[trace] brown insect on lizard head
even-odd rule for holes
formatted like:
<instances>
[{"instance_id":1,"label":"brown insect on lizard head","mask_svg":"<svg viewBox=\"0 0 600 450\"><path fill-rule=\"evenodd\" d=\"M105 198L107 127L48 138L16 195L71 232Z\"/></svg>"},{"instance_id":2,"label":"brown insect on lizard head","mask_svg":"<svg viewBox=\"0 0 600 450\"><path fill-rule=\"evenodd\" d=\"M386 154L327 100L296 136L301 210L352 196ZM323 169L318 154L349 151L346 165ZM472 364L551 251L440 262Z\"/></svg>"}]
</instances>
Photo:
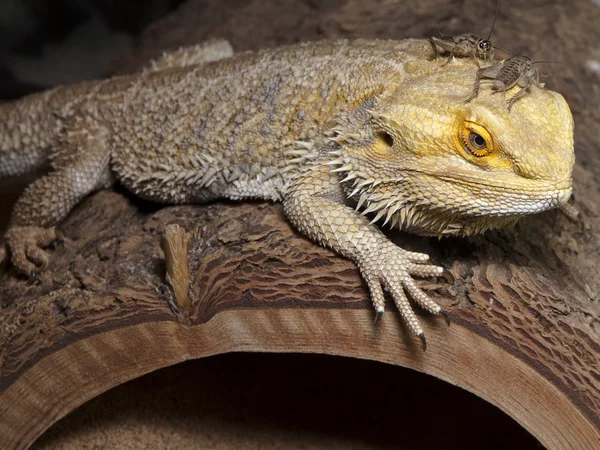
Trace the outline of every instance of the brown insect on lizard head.
<instances>
[{"instance_id":1,"label":"brown insect on lizard head","mask_svg":"<svg viewBox=\"0 0 600 450\"><path fill-rule=\"evenodd\" d=\"M493 51L494 47L490 40L498 13L500 2L498 1L494 18L490 31L487 38L481 37L472 33L466 33L450 36L431 37L430 42L435 56L444 52L450 56L446 63L448 63L453 56L462 57L473 57L486 60L493 59Z\"/></svg>"},{"instance_id":2,"label":"brown insect on lizard head","mask_svg":"<svg viewBox=\"0 0 600 450\"><path fill-rule=\"evenodd\" d=\"M574 158L572 115L566 102L560 94L533 86L530 93L512 113L507 112L504 99L488 90L467 105L462 101L471 88L471 81L478 66L473 60L460 60L450 69L418 76L379 96L368 112L369 117L354 129L349 130L347 143L341 140L342 184L348 195L357 202L357 208L374 215L374 220L425 235L471 234L513 223L521 216L557 207L565 203L571 195Z\"/></svg>"},{"instance_id":3,"label":"brown insect on lizard head","mask_svg":"<svg viewBox=\"0 0 600 450\"><path fill-rule=\"evenodd\" d=\"M430 38L436 52L439 52L439 49L451 56L466 57L476 57L482 59L491 59L493 47L489 38L483 38L471 33L465 33L460 35L435 37Z\"/></svg>"}]
</instances>

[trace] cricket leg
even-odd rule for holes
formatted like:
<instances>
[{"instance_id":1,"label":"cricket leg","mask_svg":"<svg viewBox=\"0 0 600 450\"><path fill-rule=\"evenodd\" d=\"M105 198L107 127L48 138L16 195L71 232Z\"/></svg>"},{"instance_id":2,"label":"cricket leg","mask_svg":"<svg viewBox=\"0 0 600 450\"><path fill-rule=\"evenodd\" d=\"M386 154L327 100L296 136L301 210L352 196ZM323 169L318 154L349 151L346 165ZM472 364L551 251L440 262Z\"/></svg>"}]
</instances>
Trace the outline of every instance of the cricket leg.
<instances>
[{"instance_id":1,"label":"cricket leg","mask_svg":"<svg viewBox=\"0 0 600 450\"><path fill-rule=\"evenodd\" d=\"M526 75L521 78L517 84L522 89L518 92L512 97L508 104L508 111L510 112L512 107L516 101L524 95L528 89L534 82L534 77Z\"/></svg>"},{"instance_id":2,"label":"cricket leg","mask_svg":"<svg viewBox=\"0 0 600 450\"><path fill-rule=\"evenodd\" d=\"M483 76L483 72L486 70L480 68L477 72L475 81L472 93L464 102L464 103L468 103L472 100L477 97L479 92L481 80Z\"/></svg>"},{"instance_id":3,"label":"cricket leg","mask_svg":"<svg viewBox=\"0 0 600 450\"><path fill-rule=\"evenodd\" d=\"M454 57L454 51L451 51L450 54L445 62L441 65L442 67L447 65Z\"/></svg>"},{"instance_id":4,"label":"cricket leg","mask_svg":"<svg viewBox=\"0 0 600 450\"><path fill-rule=\"evenodd\" d=\"M486 68L480 68L477 72L472 94L463 102L468 103L472 100L478 96L481 80L484 78L492 78L492 79L496 78L501 68L501 64L497 64Z\"/></svg>"},{"instance_id":5,"label":"cricket leg","mask_svg":"<svg viewBox=\"0 0 600 450\"><path fill-rule=\"evenodd\" d=\"M429 42L432 48L434 56L430 59L432 60L436 59L439 55L439 50L438 52L437 46L432 38L431 39L430 37Z\"/></svg>"}]
</instances>

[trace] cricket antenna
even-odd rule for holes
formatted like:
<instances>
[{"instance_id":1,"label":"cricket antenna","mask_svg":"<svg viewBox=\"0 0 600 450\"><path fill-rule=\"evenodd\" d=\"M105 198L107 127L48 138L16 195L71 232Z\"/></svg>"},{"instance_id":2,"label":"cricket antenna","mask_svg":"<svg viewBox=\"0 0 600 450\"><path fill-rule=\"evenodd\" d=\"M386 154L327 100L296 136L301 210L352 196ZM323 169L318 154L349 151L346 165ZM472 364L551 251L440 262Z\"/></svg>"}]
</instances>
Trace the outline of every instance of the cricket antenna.
<instances>
[{"instance_id":1,"label":"cricket antenna","mask_svg":"<svg viewBox=\"0 0 600 450\"><path fill-rule=\"evenodd\" d=\"M491 29L490 28L490 32L487 38L488 42L492 34L499 10L500 0L498 0L495 14Z\"/></svg>"},{"instance_id":2,"label":"cricket antenna","mask_svg":"<svg viewBox=\"0 0 600 450\"><path fill-rule=\"evenodd\" d=\"M516 56L516 54L507 49L498 46L494 46L494 49L503 51L504 52L512 57Z\"/></svg>"},{"instance_id":3,"label":"cricket antenna","mask_svg":"<svg viewBox=\"0 0 600 450\"><path fill-rule=\"evenodd\" d=\"M562 64L562 61L546 60L539 60L535 61L532 61L532 64L547 63L553 63Z\"/></svg>"}]
</instances>

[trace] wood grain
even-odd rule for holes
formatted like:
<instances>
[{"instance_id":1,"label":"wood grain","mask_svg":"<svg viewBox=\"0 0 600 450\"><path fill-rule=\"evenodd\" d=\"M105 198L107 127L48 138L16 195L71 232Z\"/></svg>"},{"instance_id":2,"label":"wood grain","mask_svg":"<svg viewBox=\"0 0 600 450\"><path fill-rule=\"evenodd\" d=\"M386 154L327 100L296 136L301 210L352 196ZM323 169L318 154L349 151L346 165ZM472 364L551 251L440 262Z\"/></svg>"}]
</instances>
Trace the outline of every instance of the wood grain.
<instances>
[{"instance_id":1,"label":"wood grain","mask_svg":"<svg viewBox=\"0 0 600 450\"><path fill-rule=\"evenodd\" d=\"M499 45L541 59L560 59L566 64L554 66L549 85L565 94L575 114L577 166L575 172L577 204L587 225L584 233L555 211L522 220L515 228L466 239L434 240L393 233L390 237L408 249L430 253L434 262L448 267L457 279L453 286L426 279L419 284L451 314L452 326L421 314L429 344L426 354L400 323L391 303L382 322L375 327L367 292L354 265L305 240L286 224L280 206L263 203L229 203L161 208L135 199L121 190L100 192L83 201L62 225L68 239L52 251L53 266L31 285L6 268L0 275L0 448L26 448L45 429L83 402L116 385L156 369L185 360L231 351L310 352L344 355L411 367L465 388L506 411L550 449L594 449L600 447L600 275L596 269L600 256L600 225L597 199L599 174L597 125L600 121L600 75L585 70L587 59L600 59L592 44L600 41L600 10L591 2L580 0L568 3L503 4L494 35ZM177 13L145 31L138 50L121 62L121 71L138 69L163 50L210 37L227 36L238 50L322 37L419 37L445 32L480 31L482 17L492 17L496 2L483 6L474 0L464 2L459 19L450 1L430 0L416 3L383 1L374 8L358 0L327 2L249 2L187 1ZM198 235L190 244L189 260L194 304L190 310L179 309L166 279L160 237L167 224L177 224ZM377 389L377 380L362 380Z\"/></svg>"},{"instance_id":2,"label":"wood grain","mask_svg":"<svg viewBox=\"0 0 600 450\"><path fill-rule=\"evenodd\" d=\"M359 357L412 367L468 389L506 411L549 448L569 448L569 442L577 442L577 448L594 448L592 444L598 437L597 409L600 393L594 379L598 361L597 343L589 336L582 339L576 328L565 328L563 316L554 311L568 293L539 270L508 264L481 263L468 269L452 268L458 280L454 286L423 282L425 288L437 286L430 294L452 312L453 326L449 328L442 322L423 316L430 348L423 354L389 305L384 322L375 327L367 293L354 266L295 234L283 218L280 205L252 204L215 204L204 207L184 206L166 208L139 214L147 205L132 205L126 196L113 192L101 192L86 200L64 225L71 239L55 252L56 265L33 286L11 276L3 285L4 299L20 297L18 301L6 303L2 317L2 368L0 406L0 436L8 437L8 448L23 448L52 423L88 399L113 386L156 369L185 360L229 351L315 352ZM174 307L174 297L166 282L160 247L159 230L172 221L199 234L189 252L195 302L189 312ZM410 239L422 245L438 244L431 251L453 250L442 242ZM113 224L115 234L107 233L105 221ZM460 273L473 273L467 283ZM512 236L497 234L496 239Z\"/></svg>"},{"instance_id":3,"label":"wood grain","mask_svg":"<svg viewBox=\"0 0 600 450\"><path fill-rule=\"evenodd\" d=\"M397 320L388 314L377 329L373 328L371 314L364 310L289 310L225 310L203 325L187 327L168 321L149 322L105 332L75 342L62 351L54 353L31 368L2 394L2 405L12 405L9 412L0 405L0 411L6 419L0 425L0 435L4 437L5 448L23 448L40 434L53 421L63 416L90 398L117 384L159 368L189 359L234 351L289 352L310 352L370 359L406 366L435 376L468 389L509 413L540 440L548 448L594 448L598 442L597 430L565 394L528 365L504 351L484 338L476 337L467 329L456 325L451 332L442 328L430 330L429 336L435 344L433 350L422 355L417 347L406 345ZM447 348L466 349L458 353L447 352ZM372 380L374 391L384 388ZM552 404L553 408L543 408L543 404ZM58 391L68 395L56 395Z\"/></svg>"}]
</instances>

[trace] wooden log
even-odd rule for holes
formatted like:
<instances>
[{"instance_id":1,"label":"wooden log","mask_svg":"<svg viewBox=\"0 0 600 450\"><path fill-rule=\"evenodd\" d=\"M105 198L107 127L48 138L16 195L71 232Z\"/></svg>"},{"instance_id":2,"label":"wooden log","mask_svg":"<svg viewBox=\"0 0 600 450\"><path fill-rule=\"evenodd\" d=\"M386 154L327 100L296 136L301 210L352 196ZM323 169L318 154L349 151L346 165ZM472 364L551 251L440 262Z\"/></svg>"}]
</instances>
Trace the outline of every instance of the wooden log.
<instances>
[{"instance_id":1,"label":"wooden log","mask_svg":"<svg viewBox=\"0 0 600 450\"><path fill-rule=\"evenodd\" d=\"M230 351L311 352L350 356L401 365L425 372L471 391L507 412L549 449L594 449L600 446L600 308L597 297L600 281L596 268L600 247L597 197L599 97L598 74L587 61L597 57L577 50L600 40L600 10L593 3L579 0L564 8L560 3L544 5L544 14L526 14L528 5L503 5L496 40L501 46L542 59L553 59L557 52L565 65L553 67L555 74L549 85L566 95L575 115L578 165L575 172L578 207L587 226L583 234L561 214L550 212L522 220L516 227L472 238L437 240L392 233L394 240L409 249L430 253L434 262L446 266L456 278L454 286L425 279L419 284L452 315L453 326L420 314L429 340L426 354L407 332L390 303L381 323L374 325L368 293L353 264L305 240L286 223L280 206L256 202L158 208L118 190L100 192L84 200L62 226L68 239L52 251L53 265L32 284L18 277L7 267L0 275L0 448L26 448L55 421L94 396L129 379L181 361ZM310 6L313 2L292 2L283 10L268 2L250 1L235 10L231 3L188 1L179 11L142 35L139 57L122 60L123 70L138 69L163 50L211 36L227 36L238 50L318 37L411 37L432 35L452 13L445 1L383 2L372 10L367 2L350 0ZM164 228L175 223L195 236L189 244L190 307L181 307L166 277L166 265L160 242ZM460 13L462 29L478 30L483 16L492 18L492 3L483 12L470 0ZM545 32L542 39L531 32L545 24L540 17L553 21L562 33ZM222 17L218 29L198 25ZM253 24L252 30L238 26L242 21Z\"/></svg>"}]
</instances>

